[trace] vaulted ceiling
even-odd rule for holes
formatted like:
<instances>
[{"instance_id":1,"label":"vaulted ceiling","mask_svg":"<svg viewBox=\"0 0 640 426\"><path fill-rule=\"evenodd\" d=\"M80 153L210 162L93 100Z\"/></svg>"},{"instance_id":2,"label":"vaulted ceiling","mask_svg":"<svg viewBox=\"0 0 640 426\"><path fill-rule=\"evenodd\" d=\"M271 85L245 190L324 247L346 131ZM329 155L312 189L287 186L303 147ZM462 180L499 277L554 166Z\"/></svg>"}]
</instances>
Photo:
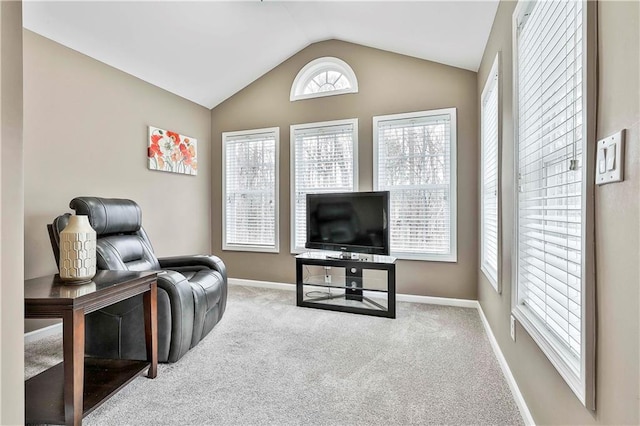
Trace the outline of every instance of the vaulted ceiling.
<instances>
[{"instance_id":1,"label":"vaulted ceiling","mask_svg":"<svg viewBox=\"0 0 640 426\"><path fill-rule=\"evenodd\" d=\"M155 1L128 2L110 1L78 1L64 2L50 1L24 1L23 6L24 27L43 36L208 108L214 107L309 44L329 39L337 39L429 60L474 71L478 69L499 1L404 1L354 2L326 1L219 1L177 2Z\"/></svg>"}]
</instances>

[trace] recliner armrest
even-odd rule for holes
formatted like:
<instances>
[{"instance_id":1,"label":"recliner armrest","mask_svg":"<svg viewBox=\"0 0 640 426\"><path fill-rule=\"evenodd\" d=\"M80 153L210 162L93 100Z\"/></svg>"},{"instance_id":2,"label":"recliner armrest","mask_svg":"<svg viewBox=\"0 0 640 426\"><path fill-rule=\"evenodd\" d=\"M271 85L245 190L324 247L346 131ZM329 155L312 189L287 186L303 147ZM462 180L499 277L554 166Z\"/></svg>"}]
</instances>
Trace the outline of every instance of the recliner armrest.
<instances>
[{"instance_id":1,"label":"recliner armrest","mask_svg":"<svg viewBox=\"0 0 640 426\"><path fill-rule=\"evenodd\" d=\"M189 255L187 256L180 256L160 258L158 260L162 269L167 269L181 271L197 270L207 268L217 271L223 276L225 283L227 279L226 267L222 260L218 257L213 255Z\"/></svg>"},{"instance_id":2,"label":"recliner armrest","mask_svg":"<svg viewBox=\"0 0 640 426\"><path fill-rule=\"evenodd\" d=\"M168 293L170 304L171 314L171 347L168 362L174 362L179 359L189 350L192 338L194 318L194 301L191 286L183 275L174 271L169 270L165 271L158 271L157 280L157 286Z\"/></svg>"}]
</instances>

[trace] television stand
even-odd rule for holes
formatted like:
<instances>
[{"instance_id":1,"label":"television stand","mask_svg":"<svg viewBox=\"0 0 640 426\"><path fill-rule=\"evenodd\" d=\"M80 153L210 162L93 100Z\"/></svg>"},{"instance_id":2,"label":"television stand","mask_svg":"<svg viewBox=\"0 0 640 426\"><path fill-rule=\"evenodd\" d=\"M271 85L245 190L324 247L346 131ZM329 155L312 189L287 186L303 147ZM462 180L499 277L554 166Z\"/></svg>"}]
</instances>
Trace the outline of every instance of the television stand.
<instances>
[{"instance_id":1,"label":"television stand","mask_svg":"<svg viewBox=\"0 0 640 426\"><path fill-rule=\"evenodd\" d=\"M364 258L352 259L350 255L346 258L337 253L315 252L308 252L296 256L296 278L297 306L371 315L391 318L395 318L395 258L390 256L368 255Z\"/></svg>"}]
</instances>

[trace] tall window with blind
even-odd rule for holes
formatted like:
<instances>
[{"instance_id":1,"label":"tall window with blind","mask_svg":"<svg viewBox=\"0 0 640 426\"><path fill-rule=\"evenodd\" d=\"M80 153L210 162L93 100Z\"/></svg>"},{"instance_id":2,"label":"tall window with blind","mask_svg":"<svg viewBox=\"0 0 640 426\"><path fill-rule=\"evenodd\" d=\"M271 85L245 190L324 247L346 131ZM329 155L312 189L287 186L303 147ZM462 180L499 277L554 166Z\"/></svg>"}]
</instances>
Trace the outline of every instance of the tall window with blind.
<instances>
[{"instance_id":1,"label":"tall window with blind","mask_svg":"<svg viewBox=\"0 0 640 426\"><path fill-rule=\"evenodd\" d=\"M358 123L356 119L296 125L291 125L291 150L292 154L291 171L292 178L291 247L292 254L304 251L306 239L306 194L311 193L349 192L357 190L357 145Z\"/></svg>"},{"instance_id":2,"label":"tall window with blind","mask_svg":"<svg viewBox=\"0 0 640 426\"><path fill-rule=\"evenodd\" d=\"M223 250L274 252L279 252L278 223L278 199L279 127L246 131L222 133L223 156Z\"/></svg>"},{"instance_id":3,"label":"tall window with blind","mask_svg":"<svg viewBox=\"0 0 640 426\"><path fill-rule=\"evenodd\" d=\"M499 140L500 128L499 105L499 55L497 55L484 87L481 97L481 220L481 270L496 291L501 292L498 274L499 222L498 218L499 164Z\"/></svg>"},{"instance_id":4,"label":"tall window with blind","mask_svg":"<svg viewBox=\"0 0 640 426\"><path fill-rule=\"evenodd\" d=\"M456 239L456 108L373 117L374 146L374 189L390 191L390 244L391 254L402 259L414 259L455 262L457 258Z\"/></svg>"},{"instance_id":5,"label":"tall window with blind","mask_svg":"<svg viewBox=\"0 0 640 426\"><path fill-rule=\"evenodd\" d=\"M586 148L588 139L593 137L592 124L587 122L588 93L593 89L586 84L591 55L587 59L587 1L538 1L519 4L514 13L514 31L516 150L517 195L516 200L516 233L514 314L548 357L584 405L594 409L593 303L592 262L588 261L592 247L589 242L592 229L588 228L591 217L591 158Z\"/></svg>"}]
</instances>

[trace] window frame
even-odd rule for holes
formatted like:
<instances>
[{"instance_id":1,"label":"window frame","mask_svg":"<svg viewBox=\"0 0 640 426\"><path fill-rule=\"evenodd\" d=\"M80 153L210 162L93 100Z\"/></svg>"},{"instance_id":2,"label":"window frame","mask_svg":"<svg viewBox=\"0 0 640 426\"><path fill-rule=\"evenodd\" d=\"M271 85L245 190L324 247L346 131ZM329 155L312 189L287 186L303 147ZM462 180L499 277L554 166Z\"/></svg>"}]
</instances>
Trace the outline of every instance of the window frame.
<instances>
[{"instance_id":1,"label":"window frame","mask_svg":"<svg viewBox=\"0 0 640 426\"><path fill-rule=\"evenodd\" d=\"M290 101L294 101L331 96L353 93L358 93L358 83L357 78L352 68L344 61L335 57L322 57L311 61L304 66L297 74L293 82L290 93ZM330 70L337 71L344 75L350 83L351 87L346 89L342 89L308 94L304 94L304 90L309 80L320 72Z\"/></svg>"},{"instance_id":2,"label":"window frame","mask_svg":"<svg viewBox=\"0 0 640 426\"><path fill-rule=\"evenodd\" d=\"M357 192L359 187L358 170L358 119L354 118L310 123L296 124L290 126L290 227L290 246L291 254L299 254L314 250L303 247L296 247L295 230L296 222L295 218L296 208L296 170L295 131L303 129L349 125L353 125L353 162L352 166L353 180L353 192Z\"/></svg>"},{"instance_id":3,"label":"window frame","mask_svg":"<svg viewBox=\"0 0 640 426\"><path fill-rule=\"evenodd\" d=\"M493 288L500 294L502 289L500 280L501 260L501 198L500 194L501 184L502 107L501 97L502 93L500 84L501 80L500 52L497 52L491 69L487 77L481 96L480 104L481 112L480 118L481 140L481 146L480 155L481 159L480 180L480 189L481 193L480 202L481 219L480 224L480 269ZM486 265L485 231L486 227L485 208L485 182L484 178L485 174L486 156L485 147L485 100L493 89L496 93L496 150L495 154L496 180L496 201L497 207L495 224L497 237L496 242L496 265ZM495 266L495 275L488 267Z\"/></svg>"},{"instance_id":4,"label":"window frame","mask_svg":"<svg viewBox=\"0 0 640 426\"><path fill-rule=\"evenodd\" d=\"M378 168L379 162L378 122L401 120L449 114L450 118L450 132L449 197L451 201L450 206L450 228L449 232L450 246L450 253L446 254L424 253L419 254L399 251L395 251L390 246L390 254L398 259L409 260L417 260L443 262L457 262L457 109L454 107L439 109L386 115L376 116L373 117L373 185L374 191L380 190L378 178L379 172Z\"/></svg>"},{"instance_id":5,"label":"window frame","mask_svg":"<svg viewBox=\"0 0 640 426\"><path fill-rule=\"evenodd\" d=\"M529 308L519 302L518 270L519 222L519 191L518 187L519 159L518 63L518 27L522 18L531 11L535 1L519 2L514 11L512 18L513 111L514 131L514 244L512 252L512 314L521 324L558 372L582 404L590 410L595 410L595 359L596 329L595 306L594 239L594 204L593 197L595 152L596 74L596 2L581 0L583 4L583 17L582 30L583 44L582 57L583 77L582 83L583 109L583 154L581 200L582 237L581 246L582 263L581 300L581 342L580 375L576 376L568 362L564 351L558 349L553 341L557 340L534 315Z\"/></svg>"},{"instance_id":6,"label":"window frame","mask_svg":"<svg viewBox=\"0 0 640 426\"><path fill-rule=\"evenodd\" d=\"M251 252L280 253L279 222L279 201L280 147L280 136L279 127L272 127L266 128L239 131L225 132L222 133L222 224L222 250L227 251L242 251ZM227 207L226 199L227 195L227 172L226 168L227 144L227 139L231 137L242 136L247 136L259 134L267 134L272 133L275 139L274 186L274 246L246 245L233 244L227 242Z\"/></svg>"}]
</instances>

